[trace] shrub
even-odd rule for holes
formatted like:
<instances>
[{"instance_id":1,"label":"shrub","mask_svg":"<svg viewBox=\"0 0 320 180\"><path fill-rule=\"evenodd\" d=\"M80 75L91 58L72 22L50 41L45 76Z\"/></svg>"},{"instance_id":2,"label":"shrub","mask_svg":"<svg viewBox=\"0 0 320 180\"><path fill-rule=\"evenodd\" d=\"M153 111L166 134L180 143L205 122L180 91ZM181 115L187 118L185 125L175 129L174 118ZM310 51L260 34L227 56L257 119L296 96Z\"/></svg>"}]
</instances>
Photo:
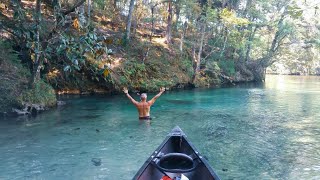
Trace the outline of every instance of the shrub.
<instances>
[{"instance_id":1,"label":"shrub","mask_svg":"<svg viewBox=\"0 0 320 180\"><path fill-rule=\"evenodd\" d=\"M42 80L41 80L35 84L33 88L27 89L21 93L21 94L18 98L20 104L22 104L26 102L28 103L35 104L42 104L50 107L55 105L56 103L56 97L54 89L48 84L46 83Z\"/></svg>"},{"instance_id":2,"label":"shrub","mask_svg":"<svg viewBox=\"0 0 320 180\"><path fill-rule=\"evenodd\" d=\"M223 61L218 61L218 65L222 71L224 73L228 76L234 76L235 74L235 65L234 61L230 60L225 60Z\"/></svg>"}]
</instances>

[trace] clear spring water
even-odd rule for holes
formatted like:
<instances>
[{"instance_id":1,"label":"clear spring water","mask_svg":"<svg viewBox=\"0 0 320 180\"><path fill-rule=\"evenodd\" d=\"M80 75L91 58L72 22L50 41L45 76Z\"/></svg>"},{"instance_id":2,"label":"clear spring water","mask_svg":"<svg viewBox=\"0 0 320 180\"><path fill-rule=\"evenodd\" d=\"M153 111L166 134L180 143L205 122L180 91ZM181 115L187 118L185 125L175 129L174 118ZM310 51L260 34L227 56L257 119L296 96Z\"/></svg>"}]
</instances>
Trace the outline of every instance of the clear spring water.
<instances>
[{"instance_id":1,"label":"clear spring water","mask_svg":"<svg viewBox=\"0 0 320 180\"><path fill-rule=\"evenodd\" d=\"M265 85L246 85L230 88L189 90L174 92L167 92L160 97L151 110L153 119L151 123L139 122L135 108L124 95L111 96L90 96L84 97L64 96L67 105L49 111L32 118L21 117L13 119L0 119L0 179L10 180L15 179L118 179L122 180L131 179L154 149L161 143L169 131L176 125L180 126L200 152L208 158L209 162L222 179L320 179L320 77L302 77L268 76ZM95 166L91 158L101 158L101 166Z\"/></svg>"}]
</instances>

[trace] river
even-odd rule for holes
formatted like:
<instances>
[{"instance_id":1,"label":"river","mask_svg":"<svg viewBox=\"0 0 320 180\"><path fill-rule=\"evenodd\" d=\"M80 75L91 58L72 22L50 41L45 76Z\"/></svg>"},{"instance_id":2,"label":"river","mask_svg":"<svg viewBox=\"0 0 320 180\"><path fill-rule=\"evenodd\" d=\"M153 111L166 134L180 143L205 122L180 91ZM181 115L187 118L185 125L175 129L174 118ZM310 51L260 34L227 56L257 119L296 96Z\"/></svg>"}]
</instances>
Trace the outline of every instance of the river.
<instances>
[{"instance_id":1,"label":"river","mask_svg":"<svg viewBox=\"0 0 320 180\"><path fill-rule=\"evenodd\" d=\"M278 76L268 75L265 84L255 84L239 85L229 88L184 90L164 93L151 109L153 119L150 124L145 122L139 122L135 108L124 95L106 96L62 96L58 98L66 101L66 105L45 112L35 117L1 118L0 123L0 180L29 179L97 179L124 180L131 179L154 149L162 142L167 134L175 125L179 125L200 152L205 155L213 168L222 179L320 179L320 77ZM91 158L97 158L101 160L101 164L94 165Z\"/></svg>"}]
</instances>

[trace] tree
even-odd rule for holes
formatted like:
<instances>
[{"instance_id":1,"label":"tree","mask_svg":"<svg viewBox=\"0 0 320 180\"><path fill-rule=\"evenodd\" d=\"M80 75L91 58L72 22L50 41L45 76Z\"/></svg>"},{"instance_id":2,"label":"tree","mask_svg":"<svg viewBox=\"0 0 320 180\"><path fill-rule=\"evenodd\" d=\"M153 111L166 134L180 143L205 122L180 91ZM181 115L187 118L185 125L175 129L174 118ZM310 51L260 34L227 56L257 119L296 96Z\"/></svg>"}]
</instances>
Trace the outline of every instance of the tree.
<instances>
[{"instance_id":1,"label":"tree","mask_svg":"<svg viewBox=\"0 0 320 180\"><path fill-rule=\"evenodd\" d=\"M128 41L130 40L130 30L132 21L132 17L134 6L135 0L130 0L129 10L127 18L126 29L126 34L125 36Z\"/></svg>"},{"instance_id":2,"label":"tree","mask_svg":"<svg viewBox=\"0 0 320 180\"><path fill-rule=\"evenodd\" d=\"M87 2L87 6L88 10L87 8L88 16L87 24L90 25L91 13L91 0L88 0Z\"/></svg>"},{"instance_id":3,"label":"tree","mask_svg":"<svg viewBox=\"0 0 320 180\"><path fill-rule=\"evenodd\" d=\"M171 36L172 22L172 1L170 0L168 2L168 11L167 24L166 37L166 41L169 45L171 42L171 38L172 34Z\"/></svg>"},{"instance_id":4,"label":"tree","mask_svg":"<svg viewBox=\"0 0 320 180\"><path fill-rule=\"evenodd\" d=\"M36 23L35 34L36 34L35 39L35 59L33 69L33 78L32 83L33 85L38 82L39 82L40 78L40 72L42 63L41 58L41 52L40 35L40 30L41 12L41 0L37 0L36 3L36 15L35 19L36 19L35 25Z\"/></svg>"}]
</instances>

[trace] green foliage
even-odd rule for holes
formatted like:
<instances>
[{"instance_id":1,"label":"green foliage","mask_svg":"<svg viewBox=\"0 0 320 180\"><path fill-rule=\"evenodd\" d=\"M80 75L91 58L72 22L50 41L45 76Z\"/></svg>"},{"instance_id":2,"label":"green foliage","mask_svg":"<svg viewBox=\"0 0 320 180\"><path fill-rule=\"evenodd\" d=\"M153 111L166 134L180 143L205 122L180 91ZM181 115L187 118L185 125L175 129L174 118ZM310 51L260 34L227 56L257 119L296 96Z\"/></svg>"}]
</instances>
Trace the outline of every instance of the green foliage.
<instances>
[{"instance_id":1,"label":"green foliage","mask_svg":"<svg viewBox=\"0 0 320 180\"><path fill-rule=\"evenodd\" d=\"M121 86L130 86L136 88L144 84L144 78L145 80L147 75L146 73L146 69L145 64L139 63L135 61L127 61L124 65L122 71L123 74L120 76L120 80Z\"/></svg>"},{"instance_id":2,"label":"green foliage","mask_svg":"<svg viewBox=\"0 0 320 180\"><path fill-rule=\"evenodd\" d=\"M227 25L228 26L236 25L241 26L243 26L248 24L251 22L248 19L244 18L237 17L235 12L233 11L231 11L226 8L222 10L220 14L220 18L222 19L223 23Z\"/></svg>"},{"instance_id":3,"label":"green foliage","mask_svg":"<svg viewBox=\"0 0 320 180\"><path fill-rule=\"evenodd\" d=\"M143 78L141 77L145 76L146 69L145 68L145 64L136 62L134 61L128 61L127 63L126 61L125 70L125 74L128 78L129 76L137 78Z\"/></svg>"},{"instance_id":4,"label":"green foliage","mask_svg":"<svg viewBox=\"0 0 320 180\"><path fill-rule=\"evenodd\" d=\"M70 32L61 34L60 38L58 43L48 47L46 54L53 54L59 57L59 59L51 59L51 61L62 61L64 68L59 70L61 70L63 74L71 77L66 77L70 83L68 84L74 84L77 86L83 85L82 81L84 77L77 77L73 78L72 76L78 76L78 73L86 73L89 79L96 82L105 82L109 83L112 79L109 77L110 71L110 65L111 61L108 53L112 53L112 50L107 47L107 43L103 42L104 38L99 38L94 29L90 29L86 32L79 32L79 34L70 33ZM56 87L58 80L56 79L50 79L51 84L53 82ZM53 47L58 46L58 49ZM84 86L87 87L87 85Z\"/></svg>"},{"instance_id":5,"label":"green foliage","mask_svg":"<svg viewBox=\"0 0 320 180\"><path fill-rule=\"evenodd\" d=\"M316 39L311 40L311 44L312 42L314 44L316 48L320 50L320 35L319 38L314 38Z\"/></svg>"},{"instance_id":6,"label":"green foliage","mask_svg":"<svg viewBox=\"0 0 320 180\"><path fill-rule=\"evenodd\" d=\"M182 57L181 63L182 65L181 67L183 71L188 75L186 76L192 77L194 73L193 68L192 59L189 57Z\"/></svg>"},{"instance_id":7,"label":"green foliage","mask_svg":"<svg viewBox=\"0 0 320 180\"><path fill-rule=\"evenodd\" d=\"M59 1L57 7L49 7L50 2L43 2L42 18L40 24L41 58L47 71L42 73L57 71L54 83L58 89L60 84L69 84L72 80L76 87L91 86L85 79L99 85L104 85L113 88L113 84L127 85L136 88L156 89L160 86L173 85L182 81L186 82L194 75L192 49L193 47L198 54L200 47L200 37L204 35L201 61L202 73L202 82L211 84L210 78L215 79L216 74L221 72L230 76L234 75L235 71L234 61L245 57L249 51L249 60L257 60L270 54L274 56L280 54L278 58L293 62L306 61L303 56L308 57L314 62L319 56L319 28L317 28L319 16L315 11L318 6L308 8L306 1L303 5L297 1L275 0L266 1L262 0L240 2L239 0L228 1L226 8L217 6L218 1L208 2L208 6L202 7L200 1L180 0L175 2L174 7L180 18L177 23L177 30L173 35L173 44L164 44L161 38L153 38L152 43L144 35L150 33L151 26L150 22L154 20L155 30L164 31L168 14L166 1L152 2L136 1L132 25L138 29L129 43L124 36L123 29L127 19L123 13L127 8L127 1L97 0L92 2L91 25L88 27L80 22L80 14L72 12L66 16L62 13L77 3L73 1ZM21 8L19 1L12 1L9 7L9 1L5 1L10 13L6 14L9 20L14 25L5 28L14 34L13 39L17 40L16 46L27 52L28 56L24 61L31 59L29 65L33 63L37 49L35 39L35 2ZM303 49L299 52L304 55L298 58L290 56L288 52L283 51L284 48ZM184 31L184 49L181 53L178 48L179 40ZM117 39L120 43L105 43L105 36L113 40ZM150 6L157 3L152 20ZM270 53L271 42L276 42L273 51L278 51ZM26 74L22 67L16 74ZM112 56L107 55L111 48L115 50ZM8 57L13 65L16 58ZM33 92L28 92L24 97L29 97ZM183 21L187 22L186 30ZM304 16L312 14L312 18ZM304 43L303 47L297 48L297 43L300 47ZM5 26L10 23L1 23ZM98 29L96 34L94 28Z\"/></svg>"},{"instance_id":8,"label":"green foliage","mask_svg":"<svg viewBox=\"0 0 320 180\"><path fill-rule=\"evenodd\" d=\"M233 60L227 60L223 61L218 61L218 65L222 72L226 74L228 76L233 76L235 73L235 64Z\"/></svg>"},{"instance_id":9,"label":"green foliage","mask_svg":"<svg viewBox=\"0 0 320 180\"><path fill-rule=\"evenodd\" d=\"M18 57L18 52L17 52L12 48L12 44L7 41L5 41L1 39L0 42L0 65L3 65L3 63L8 62L15 64L13 65L19 65L17 66L21 67L20 61Z\"/></svg>"},{"instance_id":10,"label":"green foliage","mask_svg":"<svg viewBox=\"0 0 320 180\"><path fill-rule=\"evenodd\" d=\"M7 42L0 41L0 83L0 100L0 112L6 112L11 111L11 107L21 107L24 102L33 103L39 103L43 104L47 106L51 106L55 105L56 101L56 97L54 91L51 86L42 81L36 84L34 89L29 87L29 81L31 77L31 73L27 68L22 65L18 57L18 55L12 48L11 44Z\"/></svg>"},{"instance_id":11,"label":"green foliage","mask_svg":"<svg viewBox=\"0 0 320 180\"><path fill-rule=\"evenodd\" d=\"M167 50L160 46L153 46L148 43L135 42L135 46L130 48L127 52L128 52L128 60L126 60L116 72L117 75L111 75L115 80L116 86L120 88L121 87L126 86L132 89L150 91L158 91L161 86L171 87L179 83L186 83L190 80L193 73L192 62L190 58L185 53L177 54L172 57L167 51ZM140 60L148 48L149 45L149 54L144 63ZM135 59L131 57L139 57L139 59Z\"/></svg>"},{"instance_id":12,"label":"green foliage","mask_svg":"<svg viewBox=\"0 0 320 180\"><path fill-rule=\"evenodd\" d=\"M39 82L35 83L33 88L28 89L22 92L22 93L18 98L20 104L26 103L39 104L43 104L48 107L53 106L56 104L56 97L54 89L48 84L41 80Z\"/></svg>"},{"instance_id":13,"label":"green foliage","mask_svg":"<svg viewBox=\"0 0 320 180\"><path fill-rule=\"evenodd\" d=\"M216 21L218 17L218 13L216 9L214 9L208 8L207 11L207 16L206 17L208 22L215 22Z\"/></svg>"},{"instance_id":14,"label":"green foliage","mask_svg":"<svg viewBox=\"0 0 320 180\"><path fill-rule=\"evenodd\" d=\"M243 35L243 33L242 33L237 30L231 30L229 34L229 37L228 42L229 46L230 46L236 49L243 49L245 45L246 40Z\"/></svg>"},{"instance_id":15,"label":"green foliage","mask_svg":"<svg viewBox=\"0 0 320 180\"><path fill-rule=\"evenodd\" d=\"M95 0L94 3L95 7L101 10L105 7L105 0Z\"/></svg>"},{"instance_id":16,"label":"green foliage","mask_svg":"<svg viewBox=\"0 0 320 180\"><path fill-rule=\"evenodd\" d=\"M99 60L102 56L104 54L108 53L108 49L100 40L99 42L97 36L94 32L91 32L85 33L79 36L77 36L66 34L62 34L60 37L60 45L59 45L57 50L56 51L58 55L67 57L66 58L65 65L64 71L80 70L85 64L86 60L85 53L89 53L94 54L94 58L95 60ZM56 52L53 48L51 53Z\"/></svg>"},{"instance_id":17,"label":"green foliage","mask_svg":"<svg viewBox=\"0 0 320 180\"><path fill-rule=\"evenodd\" d=\"M296 6L288 6L287 10L289 15L293 18L296 19L300 18L302 16L303 12L303 11L300 7Z\"/></svg>"},{"instance_id":18,"label":"green foliage","mask_svg":"<svg viewBox=\"0 0 320 180\"><path fill-rule=\"evenodd\" d=\"M215 61L208 61L206 64L206 69L210 71L219 73L221 70L218 63Z\"/></svg>"},{"instance_id":19,"label":"green foliage","mask_svg":"<svg viewBox=\"0 0 320 180\"><path fill-rule=\"evenodd\" d=\"M0 75L1 73L0 80L0 112L6 112L11 110L11 107L20 105L17 98L21 93L22 90L26 88L28 84L28 80L30 77L30 72L26 68L22 66L18 57L18 53L13 50L11 44L0 39Z\"/></svg>"},{"instance_id":20,"label":"green foliage","mask_svg":"<svg viewBox=\"0 0 320 180\"><path fill-rule=\"evenodd\" d=\"M291 35L295 36L296 35L295 31L296 33L296 28L294 24L291 22L285 22L281 27L281 35L284 36L291 36Z\"/></svg>"}]
</instances>

